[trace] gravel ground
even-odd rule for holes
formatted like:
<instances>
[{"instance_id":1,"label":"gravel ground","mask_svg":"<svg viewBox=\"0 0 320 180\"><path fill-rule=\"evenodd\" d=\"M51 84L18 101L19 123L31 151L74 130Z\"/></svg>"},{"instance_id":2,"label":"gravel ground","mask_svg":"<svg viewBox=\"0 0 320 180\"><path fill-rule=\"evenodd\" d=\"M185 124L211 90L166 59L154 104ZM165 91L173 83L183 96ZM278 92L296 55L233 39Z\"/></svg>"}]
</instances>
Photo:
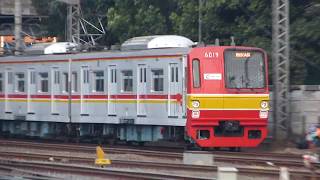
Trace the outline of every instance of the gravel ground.
<instances>
[{"instance_id":1,"label":"gravel ground","mask_svg":"<svg viewBox=\"0 0 320 180\"><path fill-rule=\"evenodd\" d=\"M80 157L92 157L94 163L95 156L95 152L90 153L72 152L57 151L32 149L22 148L4 147L0 147L0 151L7 152L15 152L32 153L61 155L65 156ZM182 161L178 159L174 160L163 159L132 154L106 154L107 158L114 160L123 160L142 161L161 162L166 163L170 162L171 163L182 163ZM155 172L159 173L178 174L200 177L217 177L216 172L205 173L201 172L179 171L174 171L149 169L131 168L124 168L127 170L139 172ZM81 176L81 177L70 174L47 174L52 176L59 177L65 179L82 179L87 180L94 178L92 177ZM268 177L254 176L256 177L242 175L238 175L238 180L268 180L272 177ZM289 149L289 148L284 151L280 151L278 152L286 153L305 154L306 151L303 151L295 149ZM226 163L218 163L215 165L222 166L234 166L234 164ZM109 169L120 169L118 168L106 167ZM98 177L93 179L98 180L103 179ZM270 168L268 167L259 167L262 168ZM278 151L273 151L276 152Z\"/></svg>"}]
</instances>

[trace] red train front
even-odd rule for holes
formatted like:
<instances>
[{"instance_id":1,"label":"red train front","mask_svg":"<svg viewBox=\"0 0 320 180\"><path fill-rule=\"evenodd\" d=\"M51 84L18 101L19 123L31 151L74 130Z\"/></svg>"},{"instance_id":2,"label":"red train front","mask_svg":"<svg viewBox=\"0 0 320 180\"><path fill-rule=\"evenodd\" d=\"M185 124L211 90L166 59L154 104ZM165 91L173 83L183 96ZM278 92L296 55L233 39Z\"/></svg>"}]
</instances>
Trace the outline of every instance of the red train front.
<instances>
[{"instance_id":1,"label":"red train front","mask_svg":"<svg viewBox=\"0 0 320 180\"><path fill-rule=\"evenodd\" d=\"M198 146L203 147L253 147L258 145L267 137L267 129L269 105L269 97L267 71L267 62L266 53L262 50L257 48L253 48L230 46L211 46L207 47L193 48L188 57L187 82L187 133Z\"/></svg>"}]
</instances>

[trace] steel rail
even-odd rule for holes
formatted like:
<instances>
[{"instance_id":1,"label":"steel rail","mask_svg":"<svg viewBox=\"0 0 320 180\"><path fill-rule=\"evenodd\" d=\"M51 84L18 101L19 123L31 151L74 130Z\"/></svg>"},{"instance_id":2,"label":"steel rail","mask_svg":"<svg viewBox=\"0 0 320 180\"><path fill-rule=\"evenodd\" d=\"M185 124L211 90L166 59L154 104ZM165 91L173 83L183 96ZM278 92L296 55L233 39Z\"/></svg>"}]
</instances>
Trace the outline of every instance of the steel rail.
<instances>
[{"instance_id":1,"label":"steel rail","mask_svg":"<svg viewBox=\"0 0 320 180\"><path fill-rule=\"evenodd\" d=\"M52 172L61 174L62 173L70 174L70 173L78 175L87 176L107 178L119 178L142 179L177 179L194 180L198 179L202 180L213 179L213 178L200 177L198 176L196 177L184 175L180 175L161 173L139 172L132 170L117 169L105 168L99 168L79 165L71 164L58 163L46 162L37 162L17 160L1 160L0 165L4 165L8 167L12 167L26 170L35 171L48 172L52 173Z\"/></svg>"},{"instance_id":2,"label":"steel rail","mask_svg":"<svg viewBox=\"0 0 320 180\"><path fill-rule=\"evenodd\" d=\"M163 170L186 171L194 171L206 173L217 171L217 166L207 166L191 165L187 165L176 163L168 163L150 162L132 161L116 160L112 160L112 165L109 167L119 168L134 167L134 168ZM82 157L60 156L49 154L22 153L12 152L0 152L0 156L3 157L6 155L6 158L12 159L14 158L18 159L43 161L48 162L54 163L58 162L78 164L89 165L93 165L94 161L94 158ZM279 176L279 169L276 167L264 167L266 168L258 167L254 167L236 166L238 169L240 174L244 174L273 176ZM311 171L304 169L289 169L291 176L302 177L312 177ZM315 174L320 179L320 174L319 172Z\"/></svg>"},{"instance_id":3,"label":"steel rail","mask_svg":"<svg viewBox=\"0 0 320 180\"><path fill-rule=\"evenodd\" d=\"M237 152L227 152L223 151L211 152L206 152L190 151L193 153L210 154L214 154L214 160L220 162L225 162L236 163L244 164L267 165L266 163L270 163L276 166L301 167L304 167L303 162L302 156L298 155L289 154L273 153L259 153ZM91 146L71 145L60 144L54 143L40 143L17 141L6 141L0 140L0 144L8 146L24 147L29 148L35 148L45 150L67 151L76 152L91 153L95 152L95 147ZM175 159L179 160L183 159L183 153L165 152L127 148L104 148L105 152L109 154L132 154L158 158L171 160ZM320 164L315 164L315 166L320 168Z\"/></svg>"}]
</instances>

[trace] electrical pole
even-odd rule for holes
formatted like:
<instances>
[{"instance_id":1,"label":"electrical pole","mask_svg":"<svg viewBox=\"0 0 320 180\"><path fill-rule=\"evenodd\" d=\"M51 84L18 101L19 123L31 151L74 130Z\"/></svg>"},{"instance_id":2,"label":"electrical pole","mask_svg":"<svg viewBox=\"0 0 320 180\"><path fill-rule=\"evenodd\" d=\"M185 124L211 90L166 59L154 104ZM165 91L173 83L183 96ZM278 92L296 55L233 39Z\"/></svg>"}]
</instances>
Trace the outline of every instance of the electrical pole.
<instances>
[{"instance_id":1,"label":"electrical pole","mask_svg":"<svg viewBox=\"0 0 320 180\"><path fill-rule=\"evenodd\" d=\"M282 141L290 137L291 133L290 106L290 89L289 85L290 71L289 48L290 50L289 41L289 0L272 0L272 13L273 21L272 40L273 78L273 114L273 134L274 138L278 141Z\"/></svg>"},{"instance_id":2,"label":"electrical pole","mask_svg":"<svg viewBox=\"0 0 320 180\"><path fill-rule=\"evenodd\" d=\"M21 0L15 0L14 16L15 26L15 54L17 55L21 53L22 49L22 39L21 35L22 27L22 13L21 4Z\"/></svg>"},{"instance_id":3,"label":"electrical pole","mask_svg":"<svg viewBox=\"0 0 320 180\"><path fill-rule=\"evenodd\" d=\"M67 21L66 36L66 40L69 42L79 43L80 37L80 0L59 0L57 1L63 2L67 4Z\"/></svg>"}]
</instances>

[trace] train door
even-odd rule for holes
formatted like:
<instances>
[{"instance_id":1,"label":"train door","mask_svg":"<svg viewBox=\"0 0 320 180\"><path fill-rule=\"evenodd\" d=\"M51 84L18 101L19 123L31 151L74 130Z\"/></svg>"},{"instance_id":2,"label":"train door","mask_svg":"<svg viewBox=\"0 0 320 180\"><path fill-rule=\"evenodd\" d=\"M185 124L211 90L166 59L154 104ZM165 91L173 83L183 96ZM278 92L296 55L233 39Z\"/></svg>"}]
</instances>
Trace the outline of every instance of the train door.
<instances>
[{"instance_id":1,"label":"train door","mask_svg":"<svg viewBox=\"0 0 320 180\"><path fill-rule=\"evenodd\" d=\"M32 95L36 94L36 82L35 77L36 79L36 73L34 69L28 69L27 72L27 88L28 86L27 91L27 112L28 114L32 114L35 113L34 110L34 103L32 101Z\"/></svg>"},{"instance_id":2,"label":"train door","mask_svg":"<svg viewBox=\"0 0 320 180\"><path fill-rule=\"evenodd\" d=\"M178 116L180 104L181 99L179 98L181 95L181 93L179 97L180 90L179 83L179 67L177 63L171 63L169 64L168 83L168 116L177 118Z\"/></svg>"},{"instance_id":3,"label":"train door","mask_svg":"<svg viewBox=\"0 0 320 180\"><path fill-rule=\"evenodd\" d=\"M116 103L117 85L117 77L116 66L114 65L109 65L108 70L108 115L111 116L115 116L116 114Z\"/></svg>"},{"instance_id":4,"label":"train door","mask_svg":"<svg viewBox=\"0 0 320 180\"><path fill-rule=\"evenodd\" d=\"M56 100L56 96L59 95L60 89L60 73L58 68L52 68L51 71L51 114L53 115L57 115L59 114L57 101ZM32 77L31 78L32 80Z\"/></svg>"},{"instance_id":5,"label":"train door","mask_svg":"<svg viewBox=\"0 0 320 180\"><path fill-rule=\"evenodd\" d=\"M13 92L13 73L11 69L6 69L5 72L5 112L8 113L12 113L12 111L11 102L10 104L8 97L9 99L9 94L12 94Z\"/></svg>"},{"instance_id":6,"label":"train door","mask_svg":"<svg viewBox=\"0 0 320 180\"><path fill-rule=\"evenodd\" d=\"M90 89L88 88L90 87L89 80L89 68L87 66L83 66L81 67L80 78L80 113L81 115L88 114L88 104L85 97L89 94Z\"/></svg>"},{"instance_id":7,"label":"train door","mask_svg":"<svg viewBox=\"0 0 320 180\"><path fill-rule=\"evenodd\" d=\"M138 78L137 79L137 116L144 117L142 116L146 116L146 104L143 100L145 99L145 96L147 92L146 77L146 69L147 69L145 64L140 64L138 65L137 74Z\"/></svg>"}]
</instances>

